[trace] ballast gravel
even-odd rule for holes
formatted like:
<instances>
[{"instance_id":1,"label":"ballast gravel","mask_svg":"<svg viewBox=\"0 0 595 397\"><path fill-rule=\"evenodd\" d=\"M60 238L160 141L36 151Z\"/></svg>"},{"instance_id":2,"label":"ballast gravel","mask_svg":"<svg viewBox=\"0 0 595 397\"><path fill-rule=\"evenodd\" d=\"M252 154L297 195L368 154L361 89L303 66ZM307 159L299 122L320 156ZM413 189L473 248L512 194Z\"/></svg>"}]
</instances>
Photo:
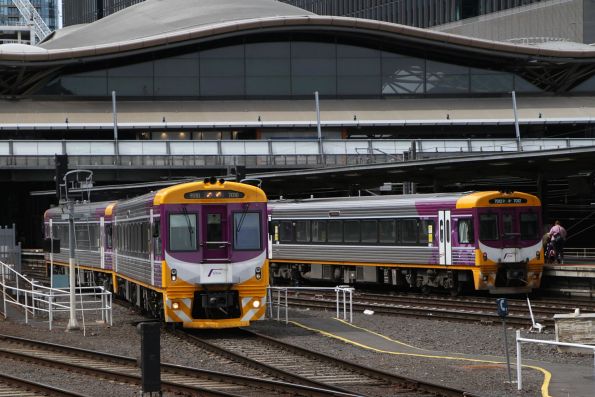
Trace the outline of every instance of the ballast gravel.
<instances>
[{"instance_id":1,"label":"ballast gravel","mask_svg":"<svg viewBox=\"0 0 595 397\"><path fill-rule=\"evenodd\" d=\"M272 320L255 322L253 328L260 333L282 339L286 342L396 374L464 390L484 397L540 396L543 376L539 371L523 370L523 392L517 392L515 384L508 383L507 366L487 363L464 363L448 360L377 353L289 324ZM474 324L425 319L354 313L353 324L419 348L443 352L505 357L502 324ZM35 320L25 325L23 315L13 314L6 319L0 316L0 334L16 336L136 358L140 356L140 336L135 325L145 319L132 309L114 305L112 326L100 325L88 319L85 330L65 332L67 321L63 319L55 321L50 332L47 322ZM126 385L45 367L36 367L16 360L1 359L0 372L33 380L88 396L135 396L141 394L138 386ZM254 372L221 358L205 353L197 347L166 332L161 332L161 361L169 363L216 371L235 373L254 377ZM593 366L592 356L558 352L554 346L530 344L523 346L523 358L556 363ZM307 310L290 310L290 319L298 321L304 317L328 319L334 317L334 312ZM511 364L514 364L515 345L514 341L515 329L507 328ZM555 339L553 329L541 334L530 334L531 338ZM529 335L526 329L522 331L523 336ZM516 378L513 366L512 379Z\"/></svg>"}]
</instances>

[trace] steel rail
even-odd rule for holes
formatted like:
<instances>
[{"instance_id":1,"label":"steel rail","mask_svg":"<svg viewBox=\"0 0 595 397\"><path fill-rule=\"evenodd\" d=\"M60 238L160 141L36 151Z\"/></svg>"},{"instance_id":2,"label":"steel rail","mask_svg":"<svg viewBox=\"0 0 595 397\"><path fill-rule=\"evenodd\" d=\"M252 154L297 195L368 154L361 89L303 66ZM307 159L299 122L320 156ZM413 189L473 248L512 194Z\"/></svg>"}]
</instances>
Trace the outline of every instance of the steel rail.
<instances>
[{"instance_id":1,"label":"steel rail","mask_svg":"<svg viewBox=\"0 0 595 397\"><path fill-rule=\"evenodd\" d=\"M86 397L86 396L59 388L28 380L0 373L0 395L17 397L22 396L28 396L36 395L54 397Z\"/></svg>"},{"instance_id":2,"label":"steel rail","mask_svg":"<svg viewBox=\"0 0 595 397\"><path fill-rule=\"evenodd\" d=\"M323 387L343 390L347 393L354 393L358 395L378 395L382 396L392 392L404 393L408 395L426 395L450 397L473 395L463 391L392 374L356 364L323 354L300 348L266 336L244 329L235 334L221 337L219 334L208 341L203 337L198 337L185 331L180 333L187 339L196 343L205 348L231 359L238 360L260 369L274 376L289 377L295 382L315 382ZM350 387L349 391L343 387Z\"/></svg>"},{"instance_id":3,"label":"steel rail","mask_svg":"<svg viewBox=\"0 0 595 397\"><path fill-rule=\"evenodd\" d=\"M267 389L272 396L286 393L297 396L328 396L349 397L354 395L340 394L327 390L316 389L305 386L230 374L197 369L171 364L161 364L162 378L162 386L164 390L189 395L238 397L251 393L266 395ZM141 379L137 365L137 360L129 357L115 355L37 341L4 335L0 335L0 341L25 345L29 348L29 352L20 352L16 349L10 350L0 345L0 355L17 359L64 369L137 385L141 385ZM48 357L33 355L30 351L32 347L41 351L53 353L54 357ZM77 363L65 361L63 357L56 357L56 353L65 354L77 359ZM197 381L202 380L214 385L207 387L196 386ZM231 392L216 389L230 389L230 385L238 389ZM91 359L95 361L95 367L84 360ZM104 368L108 363L112 364L112 368ZM251 389L241 390L242 387Z\"/></svg>"}]
</instances>

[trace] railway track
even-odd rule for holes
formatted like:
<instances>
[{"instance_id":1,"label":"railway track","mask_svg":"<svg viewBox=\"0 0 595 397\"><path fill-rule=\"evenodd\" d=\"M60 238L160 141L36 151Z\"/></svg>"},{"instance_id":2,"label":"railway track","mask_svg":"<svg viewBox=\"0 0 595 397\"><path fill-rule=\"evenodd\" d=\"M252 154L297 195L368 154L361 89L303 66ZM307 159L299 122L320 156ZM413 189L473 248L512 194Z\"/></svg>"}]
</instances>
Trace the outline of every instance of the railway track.
<instances>
[{"instance_id":1,"label":"railway track","mask_svg":"<svg viewBox=\"0 0 595 397\"><path fill-rule=\"evenodd\" d=\"M235 330L206 335L202 332L199 337L194 333L186 331L177 331L178 335L197 344L203 348L258 369L272 376L291 382L335 390L341 393L362 396L385 396L396 395L404 397L430 397L473 396L463 391L410 379L338 359L334 357L304 349L246 330Z\"/></svg>"},{"instance_id":2,"label":"railway track","mask_svg":"<svg viewBox=\"0 0 595 397\"><path fill-rule=\"evenodd\" d=\"M446 297L426 296L419 294L400 294L392 295L357 292L353 294L353 309L360 312L368 308L380 314L415 316L413 317L475 322L483 322L500 321L496 311L495 298L467 297ZM595 302L586 300L542 299L531 300L531 306L536 321L547 326L554 326L553 315L560 313L571 313L578 307L583 311L595 311ZM288 304L295 307L305 307L334 310L336 303L335 293L324 293L312 291L303 291L295 292L291 291L288 295ZM509 309L508 324L527 326L532 324L527 301L523 299L508 299Z\"/></svg>"},{"instance_id":3,"label":"railway track","mask_svg":"<svg viewBox=\"0 0 595 397\"><path fill-rule=\"evenodd\" d=\"M0 396L21 397L39 397L43 396L50 397L85 397L83 395L35 382L11 376L4 374L0 374Z\"/></svg>"},{"instance_id":4,"label":"railway track","mask_svg":"<svg viewBox=\"0 0 595 397\"><path fill-rule=\"evenodd\" d=\"M0 356L5 358L24 361L37 365L44 365L114 381L137 385L141 385L141 378L136 359L31 340L4 335L0 335ZM162 391L191 396L261 397L266 396L323 396L354 397L350 394L276 381L203 370L169 364L161 364L161 377ZM73 393L64 396L80 396ZM26 396L37 394L22 394Z\"/></svg>"}]
</instances>

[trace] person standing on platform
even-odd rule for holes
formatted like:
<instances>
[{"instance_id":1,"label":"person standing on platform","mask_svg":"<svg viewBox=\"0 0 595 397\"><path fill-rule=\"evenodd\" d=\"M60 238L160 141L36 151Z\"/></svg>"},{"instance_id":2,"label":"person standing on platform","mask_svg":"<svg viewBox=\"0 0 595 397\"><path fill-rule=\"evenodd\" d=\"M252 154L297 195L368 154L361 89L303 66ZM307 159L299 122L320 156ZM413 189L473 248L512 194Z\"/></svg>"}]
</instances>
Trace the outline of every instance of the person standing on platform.
<instances>
[{"instance_id":1,"label":"person standing on platform","mask_svg":"<svg viewBox=\"0 0 595 397\"><path fill-rule=\"evenodd\" d=\"M554 226L550 229L549 234L554 244L554 246L558 254L558 262L562 264L564 263L564 247L567 235L567 232L565 228L561 226L560 221L556 220Z\"/></svg>"}]
</instances>

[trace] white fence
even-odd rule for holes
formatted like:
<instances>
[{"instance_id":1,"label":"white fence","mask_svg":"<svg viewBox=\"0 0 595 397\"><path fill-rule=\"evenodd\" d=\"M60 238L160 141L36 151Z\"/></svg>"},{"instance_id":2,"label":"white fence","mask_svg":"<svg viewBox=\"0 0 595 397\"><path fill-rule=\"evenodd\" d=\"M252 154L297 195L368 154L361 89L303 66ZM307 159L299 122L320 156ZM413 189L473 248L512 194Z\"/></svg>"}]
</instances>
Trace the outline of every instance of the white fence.
<instances>
[{"instance_id":1,"label":"white fence","mask_svg":"<svg viewBox=\"0 0 595 397\"><path fill-rule=\"evenodd\" d=\"M70 294L68 289L49 288L25 277L19 273L10 265L0 262L0 278L3 300L3 316L7 319L9 305L16 307L24 312L25 322L29 324L30 316L34 317L47 316L50 331L54 321L64 314L70 315ZM85 315L95 315L102 323L112 325L112 294L101 287L76 287L76 313L82 318L84 323Z\"/></svg>"},{"instance_id":2,"label":"white fence","mask_svg":"<svg viewBox=\"0 0 595 397\"><path fill-rule=\"evenodd\" d=\"M353 321L353 294L354 288L345 286L337 286L335 287L268 287L267 292L268 296L267 300L269 305L269 318L276 318L277 322L281 320L281 309L283 309L285 323L287 324L289 320L288 307L288 291L318 291L322 292L327 291L334 291L336 295L336 318L341 318L341 312L344 320ZM273 314L276 308L276 316Z\"/></svg>"},{"instance_id":3,"label":"white fence","mask_svg":"<svg viewBox=\"0 0 595 397\"><path fill-rule=\"evenodd\" d=\"M542 340L523 338L520 335L520 330L516 330L516 350L517 354L516 358L517 376L517 389L522 391L522 360L521 343L528 343L547 344L551 345L571 347L585 349L589 349L593 350L594 358L594 368L595 366L595 346L589 345L562 342Z\"/></svg>"}]
</instances>

